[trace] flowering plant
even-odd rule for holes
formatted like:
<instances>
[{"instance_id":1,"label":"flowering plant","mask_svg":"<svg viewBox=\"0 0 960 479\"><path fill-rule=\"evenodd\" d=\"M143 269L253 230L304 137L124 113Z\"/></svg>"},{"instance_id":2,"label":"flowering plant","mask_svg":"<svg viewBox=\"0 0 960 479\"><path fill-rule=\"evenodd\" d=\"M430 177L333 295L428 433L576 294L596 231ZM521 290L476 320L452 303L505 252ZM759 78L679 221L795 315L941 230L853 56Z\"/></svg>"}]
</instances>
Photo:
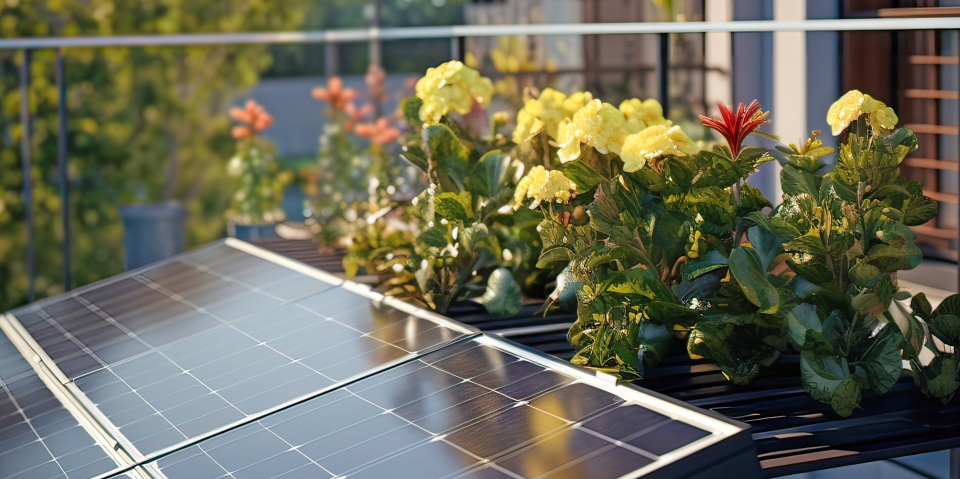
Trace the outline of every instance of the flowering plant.
<instances>
[{"instance_id":1,"label":"flowering plant","mask_svg":"<svg viewBox=\"0 0 960 479\"><path fill-rule=\"evenodd\" d=\"M395 230L386 227L370 229L366 223L375 221L377 213L385 208L389 209L409 178L395 160L395 143L401 132L388 117L380 116L382 105L387 99L383 86L385 75L380 67L372 66L366 77L369 103L358 105L361 93L345 86L339 77L332 77L326 86L314 88L312 98L329 105L325 112L328 121L320 138L320 147L316 168L310 171L310 200L307 206L319 231L321 241L325 246L348 247L347 271L351 276L357 272L379 240L368 235L390 236Z\"/></svg>"},{"instance_id":2,"label":"flowering plant","mask_svg":"<svg viewBox=\"0 0 960 479\"><path fill-rule=\"evenodd\" d=\"M273 117L254 101L250 99L243 108L232 108L229 116L240 124L232 129L232 135L237 141L237 153L228 163L227 171L230 176L236 179L237 185L227 214L227 218L242 224L257 224L283 221L284 215L280 207L283 197L283 191L292 179L288 172L281 172L272 152L272 145L258 135L273 124Z\"/></svg>"}]
</instances>

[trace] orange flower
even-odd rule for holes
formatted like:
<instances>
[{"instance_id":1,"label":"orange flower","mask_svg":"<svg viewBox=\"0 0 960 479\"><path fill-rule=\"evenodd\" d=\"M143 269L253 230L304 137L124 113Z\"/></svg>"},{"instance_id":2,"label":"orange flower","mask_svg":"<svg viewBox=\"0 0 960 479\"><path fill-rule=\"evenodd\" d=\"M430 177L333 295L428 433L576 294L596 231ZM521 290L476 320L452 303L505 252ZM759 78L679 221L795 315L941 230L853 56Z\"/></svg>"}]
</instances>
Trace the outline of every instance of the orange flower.
<instances>
[{"instance_id":1,"label":"orange flower","mask_svg":"<svg viewBox=\"0 0 960 479\"><path fill-rule=\"evenodd\" d=\"M243 108L232 108L229 113L229 116L236 121L245 124L234 127L232 131L232 136L236 139L240 139L250 137L269 128L273 123L273 118L263 107L253 100L249 100Z\"/></svg>"},{"instance_id":2,"label":"orange flower","mask_svg":"<svg viewBox=\"0 0 960 479\"><path fill-rule=\"evenodd\" d=\"M330 103L331 107L336 111L341 111L345 109L348 104L359 96L357 92L350 88L343 88L343 81L338 77L331 77L326 88L322 87L317 87L312 91L312 95L316 100Z\"/></svg>"},{"instance_id":3,"label":"orange flower","mask_svg":"<svg viewBox=\"0 0 960 479\"><path fill-rule=\"evenodd\" d=\"M369 115L373 113L373 106L369 104L366 104L359 108L353 103L349 102L344 109L349 118L344 127L348 130L353 129L355 125L356 125Z\"/></svg>"},{"instance_id":4,"label":"orange flower","mask_svg":"<svg viewBox=\"0 0 960 479\"><path fill-rule=\"evenodd\" d=\"M355 132L359 137L369 138L371 142L377 145L382 146L388 145L397 139L400 135L399 129L391 126L386 118L381 118L375 123L360 124L355 127Z\"/></svg>"}]
</instances>

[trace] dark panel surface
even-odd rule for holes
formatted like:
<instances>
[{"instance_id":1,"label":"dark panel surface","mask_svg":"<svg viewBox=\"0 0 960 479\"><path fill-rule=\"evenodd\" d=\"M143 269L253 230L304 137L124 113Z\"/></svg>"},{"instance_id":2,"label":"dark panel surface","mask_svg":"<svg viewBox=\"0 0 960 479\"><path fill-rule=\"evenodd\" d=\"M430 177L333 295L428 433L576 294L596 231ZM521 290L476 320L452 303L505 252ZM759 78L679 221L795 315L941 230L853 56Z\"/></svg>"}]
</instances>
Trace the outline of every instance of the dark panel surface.
<instances>
[{"instance_id":1,"label":"dark panel surface","mask_svg":"<svg viewBox=\"0 0 960 479\"><path fill-rule=\"evenodd\" d=\"M52 394L15 347L4 335L0 334L0 477L7 479L85 479L102 474L117 468L115 463Z\"/></svg>"},{"instance_id":2,"label":"dark panel surface","mask_svg":"<svg viewBox=\"0 0 960 479\"><path fill-rule=\"evenodd\" d=\"M590 477L594 479L614 478L657 462L659 455L629 443L630 439L658 437L686 427L703 433L699 437L685 436L672 442L654 441L659 454L665 454L711 433L652 411L632 400L587 384L576 377L550 369L490 345L484 337L448 347L201 442L154 462L169 479L236 477L320 478L324 477L441 479L445 478Z\"/></svg>"},{"instance_id":3,"label":"dark panel surface","mask_svg":"<svg viewBox=\"0 0 960 479\"><path fill-rule=\"evenodd\" d=\"M179 260L147 269L127 278L15 312L17 318L64 372L144 456L259 414L285 403L317 392L462 337L462 332L375 302L365 296L222 244L188 254Z\"/></svg>"}]
</instances>

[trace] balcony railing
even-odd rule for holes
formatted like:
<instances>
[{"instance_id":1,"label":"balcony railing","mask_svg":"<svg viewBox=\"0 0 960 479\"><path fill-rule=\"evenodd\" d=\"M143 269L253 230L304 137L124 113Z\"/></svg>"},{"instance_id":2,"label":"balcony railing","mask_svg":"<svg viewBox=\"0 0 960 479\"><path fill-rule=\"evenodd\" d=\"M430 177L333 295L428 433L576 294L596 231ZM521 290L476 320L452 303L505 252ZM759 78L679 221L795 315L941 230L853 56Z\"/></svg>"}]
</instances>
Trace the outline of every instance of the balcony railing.
<instances>
[{"instance_id":1,"label":"balcony railing","mask_svg":"<svg viewBox=\"0 0 960 479\"><path fill-rule=\"evenodd\" d=\"M925 9L911 9L915 16L908 18L881 18L772 21L542 24L482 25L354 29L292 32L113 36L105 37L65 37L0 39L0 50L21 50L23 55L20 78L22 137L22 152L23 188L28 239L27 268L30 279L30 299L33 300L35 269L34 213L32 206L31 164L30 111L27 99L31 80L29 75L32 52L36 50L57 50L56 79L59 93L58 128L58 180L62 205L64 289L70 290L70 212L67 167L68 158L66 92L63 55L65 49L86 48L165 46L298 44L334 44L368 42L373 45L379 42L420 39L450 39L451 58L459 59L463 56L461 40L468 38L514 36L599 35L657 35L659 39L657 74L659 98L666 111L668 106L667 88L669 65L669 34L791 32L914 31L960 31L960 18L944 17L924 17ZM939 92L942 97L958 98L958 92ZM956 162L939 169L956 170ZM954 57L951 62L941 61L946 66L959 64Z\"/></svg>"}]
</instances>

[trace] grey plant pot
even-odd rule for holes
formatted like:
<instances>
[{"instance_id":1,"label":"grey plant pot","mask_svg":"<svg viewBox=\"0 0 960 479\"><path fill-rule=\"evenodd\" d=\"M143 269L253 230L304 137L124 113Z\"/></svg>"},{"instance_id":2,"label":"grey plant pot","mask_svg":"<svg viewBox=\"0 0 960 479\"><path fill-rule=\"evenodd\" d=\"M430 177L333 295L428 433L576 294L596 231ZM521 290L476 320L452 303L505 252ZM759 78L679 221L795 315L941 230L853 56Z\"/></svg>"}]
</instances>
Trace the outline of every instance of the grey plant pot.
<instances>
[{"instance_id":1,"label":"grey plant pot","mask_svg":"<svg viewBox=\"0 0 960 479\"><path fill-rule=\"evenodd\" d=\"M273 223L267 224L258 224L248 225L238 224L232 221L228 223L228 233L230 237L250 242L254 242L259 240L280 238L276 231L277 224Z\"/></svg>"},{"instance_id":2,"label":"grey plant pot","mask_svg":"<svg viewBox=\"0 0 960 479\"><path fill-rule=\"evenodd\" d=\"M119 208L124 229L125 267L128 270L149 264L184 251L184 222L186 215L186 207L176 202L123 206Z\"/></svg>"}]
</instances>

